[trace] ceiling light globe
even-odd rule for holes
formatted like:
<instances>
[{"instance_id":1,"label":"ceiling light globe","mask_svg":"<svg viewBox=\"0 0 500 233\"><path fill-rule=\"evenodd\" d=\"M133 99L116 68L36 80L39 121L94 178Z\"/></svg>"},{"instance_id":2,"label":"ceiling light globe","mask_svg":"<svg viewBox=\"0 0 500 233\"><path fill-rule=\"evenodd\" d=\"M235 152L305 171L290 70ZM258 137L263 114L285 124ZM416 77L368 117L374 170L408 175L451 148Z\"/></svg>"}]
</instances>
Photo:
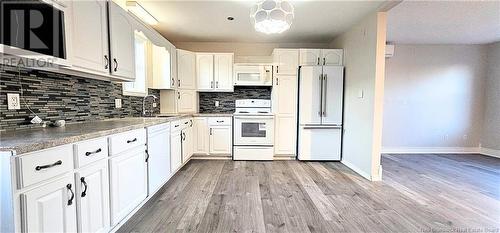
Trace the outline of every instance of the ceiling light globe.
<instances>
[{"instance_id":1,"label":"ceiling light globe","mask_svg":"<svg viewBox=\"0 0 500 233\"><path fill-rule=\"evenodd\" d=\"M250 16L257 32L258 31L267 34L281 33L289 29L292 23L294 16L294 11L293 7L290 3L285 0L266 0L259 2L252 7L250 12Z\"/></svg>"}]
</instances>

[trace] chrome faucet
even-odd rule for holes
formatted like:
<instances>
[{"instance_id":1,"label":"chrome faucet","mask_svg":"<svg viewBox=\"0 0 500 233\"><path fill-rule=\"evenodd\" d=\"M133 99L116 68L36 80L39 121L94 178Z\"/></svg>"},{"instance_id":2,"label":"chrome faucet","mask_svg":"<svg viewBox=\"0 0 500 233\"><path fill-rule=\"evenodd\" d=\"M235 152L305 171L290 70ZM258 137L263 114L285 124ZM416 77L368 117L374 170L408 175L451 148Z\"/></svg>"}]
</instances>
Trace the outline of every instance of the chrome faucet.
<instances>
[{"instance_id":1,"label":"chrome faucet","mask_svg":"<svg viewBox=\"0 0 500 233\"><path fill-rule=\"evenodd\" d=\"M145 107L145 103L147 98L149 97L153 97L153 104L156 103L156 99L158 99L158 97L154 95L151 94L149 95L144 96L142 106L142 116L145 117L147 112L146 108ZM152 116L153 114L153 110L149 110L149 116Z\"/></svg>"}]
</instances>

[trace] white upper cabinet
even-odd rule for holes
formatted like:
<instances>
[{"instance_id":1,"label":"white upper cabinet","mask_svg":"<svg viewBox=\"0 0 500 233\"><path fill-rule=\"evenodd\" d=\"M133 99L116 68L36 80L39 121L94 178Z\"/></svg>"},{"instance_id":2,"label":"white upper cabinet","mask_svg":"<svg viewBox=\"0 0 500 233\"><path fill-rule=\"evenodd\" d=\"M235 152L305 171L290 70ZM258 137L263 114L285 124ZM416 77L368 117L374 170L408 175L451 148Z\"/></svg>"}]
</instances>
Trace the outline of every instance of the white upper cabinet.
<instances>
[{"instance_id":1,"label":"white upper cabinet","mask_svg":"<svg viewBox=\"0 0 500 233\"><path fill-rule=\"evenodd\" d=\"M333 66L343 66L343 49L300 49L300 60L299 64L302 66L320 65Z\"/></svg>"},{"instance_id":2,"label":"white upper cabinet","mask_svg":"<svg viewBox=\"0 0 500 233\"><path fill-rule=\"evenodd\" d=\"M273 52L273 60L275 64L276 68L275 70L275 74L282 75L296 75L297 73L299 62L299 50L297 49L275 49Z\"/></svg>"},{"instance_id":3,"label":"white upper cabinet","mask_svg":"<svg viewBox=\"0 0 500 233\"><path fill-rule=\"evenodd\" d=\"M177 109L178 113L192 113L196 112L196 106L197 100L196 102L197 96L196 91L184 90L177 90L177 99L178 97L177 105Z\"/></svg>"},{"instance_id":4,"label":"white upper cabinet","mask_svg":"<svg viewBox=\"0 0 500 233\"><path fill-rule=\"evenodd\" d=\"M23 232L77 232L76 201L76 194L75 187L72 176L68 175L60 179L31 190L21 195L22 210L27 210L22 212L22 218L24 228L25 228Z\"/></svg>"},{"instance_id":5,"label":"white upper cabinet","mask_svg":"<svg viewBox=\"0 0 500 233\"><path fill-rule=\"evenodd\" d=\"M197 53L196 56L196 73L198 88L199 91L209 91L213 90L215 84L214 83L214 58L213 54Z\"/></svg>"},{"instance_id":6,"label":"white upper cabinet","mask_svg":"<svg viewBox=\"0 0 500 233\"><path fill-rule=\"evenodd\" d=\"M134 26L128 13L114 2L110 1L107 3L109 4L110 46L111 73L112 75L127 81L134 81L135 79L134 35Z\"/></svg>"},{"instance_id":7,"label":"white upper cabinet","mask_svg":"<svg viewBox=\"0 0 500 233\"><path fill-rule=\"evenodd\" d=\"M232 80L233 72L233 57L234 57L232 53L196 53L196 75L198 82L198 91L233 92L233 84Z\"/></svg>"},{"instance_id":8,"label":"white upper cabinet","mask_svg":"<svg viewBox=\"0 0 500 233\"><path fill-rule=\"evenodd\" d=\"M343 50L341 49L322 49L322 59L323 65L338 66L342 66L343 64Z\"/></svg>"},{"instance_id":9,"label":"white upper cabinet","mask_svg":"<svg viewBox=\"0 0 500 233\"><path fill-rule=\"evenodd\" d=\"M229 92L233 91L233 54L215 54L214 57L215 84L215 89L218 91L229 91Z\"/></svg>"},{"instance_id":10,"label":"white upper cabinet","mask_svg":"<svg viewBox=\"0 0 500 233\"><path fill-rule=\"evenodd\" d=\"M108 47L107 14L106 2L99 0L91 0L89 1L68 1L69 11L67 23L69 24L71 42L67 45L70 52L70 60L73 66L72 69L78 70L82 69L105 75L109 75L109 67L110 63Z\"/></svg>"},{"instance_id":11,"label":"white upper cabinet","mask_svg":"<svg viewBox=\"0 0 500 233\"><path fill-rule=\"evenodd\" d=\"M177 58L178 88L185 90L196 90L196 54L193 52L177 49Z\"/></svg>"},{"instance_id":12,"label":"white upper cabinet","mask_svg":"<svg viewBox=\"0 0 500 233\"><path fill-rule=\"evenodd\" d=\"M318 65L322 64L323 61L321 59L321 49L300 49L299 52L300 53L299 56L300 60L299 64L302 66L307 66Z\"/></svg>"},{"instance_id":13,"label":"white upper cabinet","mask_svg":"<svg viewBox=\"0 0 500 233\"><path fill-rule=\"evenodd\" d=\"M163 47L152 44L151 49L152 58L150 64L151 69L152 67L152 77L148 87L155 89L169 89L174 88L174 79L171 75L171 70L172 66L171 61L171 56L168 48Z\"/></svg>"}]
</instances>

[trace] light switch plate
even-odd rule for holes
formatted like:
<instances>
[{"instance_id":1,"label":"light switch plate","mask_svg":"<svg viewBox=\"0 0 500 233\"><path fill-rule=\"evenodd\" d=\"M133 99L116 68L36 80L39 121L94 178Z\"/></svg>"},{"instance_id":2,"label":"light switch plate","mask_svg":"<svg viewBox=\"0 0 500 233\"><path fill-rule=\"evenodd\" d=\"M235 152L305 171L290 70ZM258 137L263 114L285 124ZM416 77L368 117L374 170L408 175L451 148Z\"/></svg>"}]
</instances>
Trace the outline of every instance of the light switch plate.
<instances>
[{"instance_id":1,"label":"light switch plate","mask_svg":"<svg viewBox=\"0 0 500 233\"><path fill-rule=\"evenodd\" d=\"M9 110L16 110L20 109L20 98L19 94L15 93L7 93L7 97L8 107Z\"/></svg>"},{"instance_id":2,"label":"light switch plate","mask_svg":"<svg viewBox=\"0 0 500 233\"><path fill-rule=\"evenodd\" d=\"M115 99L115 108L122 108L122 99Z\"/></svg>"},{"instance_id":3,"label":"light switch plate","mask_svg":"<svg viewBox=\"0 0 500 233\"><path fill-rule=\"evenodd\" d=\"M219 101L215 101L215 107L219 107Z\"/></svg>"}]
</instances>

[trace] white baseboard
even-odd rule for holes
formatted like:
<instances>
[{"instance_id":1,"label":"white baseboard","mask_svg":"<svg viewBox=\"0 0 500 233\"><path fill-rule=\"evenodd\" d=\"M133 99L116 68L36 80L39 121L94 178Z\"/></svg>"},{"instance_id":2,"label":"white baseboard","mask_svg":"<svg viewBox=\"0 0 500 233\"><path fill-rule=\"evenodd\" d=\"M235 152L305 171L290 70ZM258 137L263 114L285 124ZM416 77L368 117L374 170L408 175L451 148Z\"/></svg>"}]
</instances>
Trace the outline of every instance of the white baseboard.
<instances>
[{"instance_id":1,"label":"white baseboard","mask_svg":"<svg viewBox=\"0 0 500 233\"><path fill-rule=\"evenodd\" d=\"M427 153L432 154L462 154L477 153L481 153L481 151L479 147L383 147L381 153L388 154L425 154Z\"/></svg>"},{"instance_id":2,"label":"white baseboard","mask_svg":"<svg viewBox=\"0 0 500 233\"><path fill-rule=\"evenodd\" d=\"M370 175L352 163L344 159L340 161L342 163L348 167L352 170L360 175L365 178L369 180L373 180L372 179L371 175Z\"/></svg>"},{"instance_id":3,"label":"white baseboard","mask_svg":"<svg viewBox=\"0 0 500 233\"><path fill-rule=\"evenodd\" d=\"M495 157L500 158L500 150L493 149L481 147L480 149L480 153L487 156Z\"/></svg>"}]
</instances>

